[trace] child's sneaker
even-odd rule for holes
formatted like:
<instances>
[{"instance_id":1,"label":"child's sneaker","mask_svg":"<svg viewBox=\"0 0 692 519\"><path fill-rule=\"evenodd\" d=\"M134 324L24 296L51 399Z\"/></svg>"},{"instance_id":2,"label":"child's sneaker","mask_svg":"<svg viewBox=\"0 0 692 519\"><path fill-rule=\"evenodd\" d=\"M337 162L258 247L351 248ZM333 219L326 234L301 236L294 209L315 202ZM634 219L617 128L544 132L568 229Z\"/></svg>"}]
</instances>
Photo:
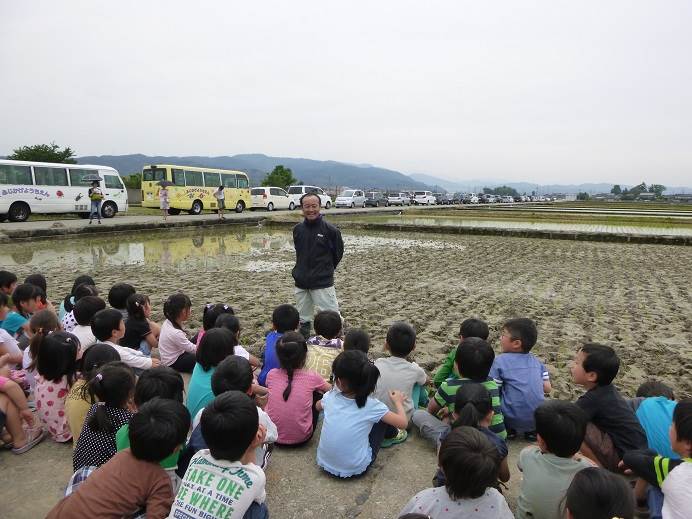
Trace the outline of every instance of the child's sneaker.
<instances>
[{"instance_id":1,"label":"child's sneaker","mask_svg":"<svg viewBox=\"0 0 692 519\"><path fill-rule=\"evenodd\" d=\"M397 435L391 438L385 438L381 444L381 448L387 448L397 444L403 443L407 438L408 434L405 429L399 429Z\"/></svg>"}]
</instances>

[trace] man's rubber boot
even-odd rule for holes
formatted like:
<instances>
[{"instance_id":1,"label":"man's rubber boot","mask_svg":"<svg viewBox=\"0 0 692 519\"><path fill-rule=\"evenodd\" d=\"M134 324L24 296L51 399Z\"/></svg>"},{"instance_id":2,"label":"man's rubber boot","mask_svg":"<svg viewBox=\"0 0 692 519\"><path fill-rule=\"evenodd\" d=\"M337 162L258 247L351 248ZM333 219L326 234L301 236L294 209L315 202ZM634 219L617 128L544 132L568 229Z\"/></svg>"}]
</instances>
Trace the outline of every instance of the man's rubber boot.
<instances>
[{"instance_id":1,"label":"man's rubber boot","mask_svg":"<svg viewBox=\"0 0 692 519\"><path fill-rule=\"evenodd\" d=\"M311 328L311 324L310 320L305 322L300 322L299 332L303 335L306 340L310 338Z\"/></svg>"}]
</instances>

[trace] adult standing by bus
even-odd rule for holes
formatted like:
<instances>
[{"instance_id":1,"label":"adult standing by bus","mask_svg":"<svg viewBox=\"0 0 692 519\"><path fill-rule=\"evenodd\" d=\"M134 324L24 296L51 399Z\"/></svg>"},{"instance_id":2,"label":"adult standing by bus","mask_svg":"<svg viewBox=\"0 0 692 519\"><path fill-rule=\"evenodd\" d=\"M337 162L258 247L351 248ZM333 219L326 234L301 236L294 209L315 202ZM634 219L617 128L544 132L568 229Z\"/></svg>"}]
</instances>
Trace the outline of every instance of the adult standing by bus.
<instances>
[{"instance_id":1,"label":"adult standing by bus","mask_svg":"<svg viewBox=\"0 0 692 519\"><path fill-rule=\"evenodd\" d=\"M89 189L88 194L91 202L90 207L89 224L92 224L94 215L95 213L98 219L98 224L101 224L101 207L102 201L104 197L102 192L99 186L99 181L92 181L92 187Z\"/></svg>"},{"instance_id":2,"label":"adult standing by bus","mask_svg":"<svg viewBox=\"0 0 692 519\"><path fill-rule=\"evenodd\" d=\"M223 212L225 208L225 200L224 187L222 184L213 194L217 201L217 213L220 220L225 219Z\"/></svg>"},{"instance_id":3,"label":"adult standing by bus","mask_svg":"<svg viewBox=\"0 0 692 519\"><path fill-rule=\"evenodd\" d=\"M295 284L295 293L300 319L300 332L307 338L310 334L311 324L316 306L323 310L333 310L339 313L339 308L334 285L334 272L342 258L344 249L342 237L339 229L326 221L320 213L321 201L316 193L306 193L299 199L304 220L293 228L293 239L296 252L296 264L292 271Z\"/></svg>"}]
</instances>

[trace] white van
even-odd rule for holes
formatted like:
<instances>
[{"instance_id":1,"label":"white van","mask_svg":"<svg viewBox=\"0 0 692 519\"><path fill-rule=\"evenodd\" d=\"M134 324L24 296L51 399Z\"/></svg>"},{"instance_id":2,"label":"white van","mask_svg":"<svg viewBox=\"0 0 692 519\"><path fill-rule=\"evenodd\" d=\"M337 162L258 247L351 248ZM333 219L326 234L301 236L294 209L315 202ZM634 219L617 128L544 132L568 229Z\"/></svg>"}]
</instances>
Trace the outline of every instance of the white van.
<instances>
[{"instance_id":1,"label":"white van","mask_svg":"<svg viewBox=\"0 0 692 519\"><path fill-rule=\"evenodd\" d=\"M431 191L414 191L414 203L417 205L433 205L437 203L435 197Z\"/></svg>"},{"instance_id":2,"label":"white van","mask_svg":"<svg viewBox=\"0 0 692 519\"><path fill-rule=\"evenodd\" d=\"M300 206L300 198L305 194L309 192L317 194L321 201L321 206L327 209L331 208L332 204L331 197L324 192L324 190L316 186L296 185L288 187L288 192L291 204L288 209L293 209Z\"/></svg>"},{"instance_id":3,"label":"white van","mask_svg":"<svg viewBox=\"0 0 692 519\"><path fill-rule=\"evenodd\" d=\"M103 218L111 218L118 212L128 210L128 198L127 191L119 174L115 169L106 166L33 162L26 161L0 160L0 221L9 220L15 222L22 222L27 220L32 212L39 213L77 213L83 217L88 217L90 206L88 192L93 182L85 179L95 175L101 178L100 187L104 195L101 210Z\"/></svg>"},{"instance_id":4,"label":"white van","mask_svg":"<svg viewBox=\"0 0 692 519\"><path fill-rule=\"evenodd\" d=\"M280 188L276 187L255 187L257 188L252 188L250 192L252 203L251 209L265 209L268 211L272 211L276 209L294 209L291 206L292 202L287 192Z\"/></svg>"}]
</instances>

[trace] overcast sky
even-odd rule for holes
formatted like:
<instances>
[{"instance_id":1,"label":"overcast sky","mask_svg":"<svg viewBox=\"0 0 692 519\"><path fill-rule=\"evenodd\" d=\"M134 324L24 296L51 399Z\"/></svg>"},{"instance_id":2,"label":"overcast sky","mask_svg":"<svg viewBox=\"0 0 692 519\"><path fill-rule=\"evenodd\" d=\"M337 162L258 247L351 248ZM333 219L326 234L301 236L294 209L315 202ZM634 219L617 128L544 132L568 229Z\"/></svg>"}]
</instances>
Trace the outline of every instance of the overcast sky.
<instances>
[{"instance_id":1,"label":"overcast sky","mask_svg":"<svg viewBox=\"0 0 692 519\"><path fill-rule=\"evenodd\" d=\"M692 185L692 3L688 0L475 1L423 2L419 1L309 2L296 0L243 2L139 1L100 2L0 0L0 156L21 145L48 142L71 146L80 155L104 154L219 155L251 153L375 164L409 173L425 173L451 179L496 179L542 183L605 182Z\"/></svg>"}]
</instances>

